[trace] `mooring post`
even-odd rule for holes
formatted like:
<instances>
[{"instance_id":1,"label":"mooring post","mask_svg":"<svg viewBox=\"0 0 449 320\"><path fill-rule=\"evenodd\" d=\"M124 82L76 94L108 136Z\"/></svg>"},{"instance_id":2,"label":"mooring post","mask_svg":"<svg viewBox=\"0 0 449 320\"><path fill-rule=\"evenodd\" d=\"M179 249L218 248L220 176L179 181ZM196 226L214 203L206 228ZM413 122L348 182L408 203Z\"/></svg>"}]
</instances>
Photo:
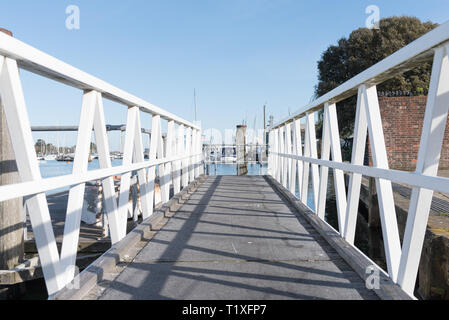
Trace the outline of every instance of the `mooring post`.
<instances>
[{"instance_id":1,"label":"mooring post","mask_svg":"<svg viewBox=\"0 0 449 320\"><path fill-rule=\"evenodd\" d=\"M245 125L238 125L237 127L236 138L236 146L237 174L238 176L247 175L248 173L248 157L246 147L246 130L247 126Z\"/></svg>"},{"instance_id":2,"label":"mooring post","mask_svg":"<svg viewBox=\"0 0 449 320\"><path fill-rule=\"evenodd\" d=\"M24 254L24 239L23 198L19 198L6 201L0 203L0 270L8 270L12 269L22 262ZM3 107L0 96L0 126L0 185L5 185L19 183L20 181L14 153ZM0 28L0 32L13 36L10 31Z\"/></svg>"}]
</instances>

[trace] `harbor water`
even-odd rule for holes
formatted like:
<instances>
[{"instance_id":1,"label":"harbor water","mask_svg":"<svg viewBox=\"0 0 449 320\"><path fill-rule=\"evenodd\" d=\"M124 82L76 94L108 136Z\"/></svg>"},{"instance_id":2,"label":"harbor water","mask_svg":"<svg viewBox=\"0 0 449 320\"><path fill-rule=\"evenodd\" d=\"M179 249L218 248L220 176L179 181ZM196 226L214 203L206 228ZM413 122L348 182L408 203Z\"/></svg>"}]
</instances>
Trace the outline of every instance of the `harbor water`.
<instances>
[{"instance_id":1,"label":"harbor water","mask_svg":"<svg viewBox=\"0 0 449 320\"><path fill-rule=\"evenodd\" d=\"M41 175L44 178L49 178L68 175L72 174L73 168L73 162L68 162L52 160L47 161L41 161L39 164ZM88 166L88 170L94 170L100 168L98 159L96 159L91 162L89 162ZM53 194L69 190L69 187L48 191L47 194ZM119 166L123 163L121 159L112 159L111 163L113 167Z\"/></svg>"}]
</instances>

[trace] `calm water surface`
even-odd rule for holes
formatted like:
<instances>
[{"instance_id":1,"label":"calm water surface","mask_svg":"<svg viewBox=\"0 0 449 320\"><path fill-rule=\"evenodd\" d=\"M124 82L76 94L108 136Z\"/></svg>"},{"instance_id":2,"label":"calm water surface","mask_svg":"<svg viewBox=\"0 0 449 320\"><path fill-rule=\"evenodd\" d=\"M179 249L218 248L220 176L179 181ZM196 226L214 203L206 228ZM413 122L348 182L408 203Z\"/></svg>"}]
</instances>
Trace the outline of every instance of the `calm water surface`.
<instances>
[{"instance_id":1,"label":"calm water surface","mask_svg":"<svg viewBox=\"0 0 449 320\"><path fill-rule=\"evenodd\" d=\"M72 174L73 168L73 162L67 163L68 162L50 161L46 161L39 164L42 177L45 178L49 178L68 175ZM88 169L89 171L101 168L97 159L88 164ZM119 166L123 163L121 159L112 159L111 163L113 167ZM66 187L47 192L47 194L52 194L57 193L68 190L70 187Z\"/></svg>"}]
</instances>

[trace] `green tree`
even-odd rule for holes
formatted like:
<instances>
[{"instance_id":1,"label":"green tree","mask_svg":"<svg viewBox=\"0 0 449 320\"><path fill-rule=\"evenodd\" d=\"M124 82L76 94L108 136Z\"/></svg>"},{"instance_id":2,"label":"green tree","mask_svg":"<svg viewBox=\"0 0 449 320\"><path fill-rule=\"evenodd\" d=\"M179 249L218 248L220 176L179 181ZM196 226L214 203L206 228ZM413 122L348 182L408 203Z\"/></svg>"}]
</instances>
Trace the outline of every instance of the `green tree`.
<instances>
[{"instance_id":1,"label":"green tree","mask_svg":"<svg viewBox=\"0 0 449 320\"><path fill-rule=\"evenodd\" d=\"M439 25L429 22L422 23L419 19L412 17L391 17L380 20L380 30L361 28L353 31L349 37L340 39L337 45L330 46L322 55L321 59L318 63L319 81L315 91L316 96L320 97L405 46L433 29ZM378 91L409 91L427 94L431 71L431 64L427 63L403 74L386 81L378 86ZM337 104L340 130L343 138L347 138L353 133L354 119L356 103L356 97L352 97Z\"/></svg>"}]
</instances>

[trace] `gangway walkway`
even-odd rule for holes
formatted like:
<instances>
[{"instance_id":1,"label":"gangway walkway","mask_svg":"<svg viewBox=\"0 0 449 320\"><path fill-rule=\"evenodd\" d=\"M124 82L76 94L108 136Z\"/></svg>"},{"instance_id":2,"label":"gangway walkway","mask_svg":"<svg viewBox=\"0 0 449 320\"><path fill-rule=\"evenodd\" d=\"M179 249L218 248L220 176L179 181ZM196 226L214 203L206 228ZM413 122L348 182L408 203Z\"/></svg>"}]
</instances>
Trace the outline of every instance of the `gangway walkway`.
<instances>
[{"instance_id":1,"label":"gangway walkway","mask_svg":"<svg viewBox=\"0 0 449 320\"><path fill-rule=\"evenodd\" d=\"M213 299L377 299L376 294L366 288L365 283L303 217L295 215L295 210L270 186L265 177L259 176L245 177L220 176L208 177L150 242L104 290L99 299L129 300L148 299L180 299L184 300Z\"/></svg>"},{"instance_id":2,"label":"gangway walkway","mask_svg":"<svg viewBox=\"0 0 449 320\"><path fill-rule=\"evenodd\" d=\"M0 98L13 150L9 156L16 161L18 179L0 187L0 203L24 198L35 239L40 264L50 299L90 297L109 299L181 298L186 299L268 299L276 298L341 299L414 299L418 271L434 192L449 194L449 179L438 175L449 109L449 23L445 23L268 128L268 176L252 177L209 177L204 180L204 135L200 125L192 123L5 34L0 33ZM20 71L25 70L79 90L82 98L75 157L71 174L43 179L40 171ZM419 66L424 63L433 63L415 173L390 169L376 85ZM112 248L79 275L76 268L86 183L102 181L104 208ZM375 179L387 271L383 271L354 246L362 176ZM122 165L112 167L104 104L104 100L112 101L127 111L126 129ZM351 163L343 162L338 124L339 102L355 95L357 99ZM61 249L58 248L46 192L69 188ZM411 190L405 231L400 235L395 207L393 184L407 185ZM339 231L334 230L325 222L326 204L330 168L333 172ZM133 172L137 172L142 214L136 210L130 214L130 180ZM147 162L143 146L141 114L151 115L151 139ZM100 168L92 170L87 168L94 131ZM316 112L322 112L322 136L319 150L316 126ZM22 208L10 213L16 220L7 222L13 227L24 222ZM373 166L362 165L369 137ZM155 183L157 176L160 180L161 207L155 207ZM93 295L90 290L109 283L100 295ZM166 227L155 230L153 223L162 217ZM20 248L23 236L10 243L12 248ZM130 231L127 224L131 220L142 223ZM120 177L120 192L116 194L114 177ZM307 207L308 195L313 195L313 210ZM350 174L349 186L345 185L344 174ZM373 279L373 292L365 285ZM114 275L113 268L118 275L111 280L105 274ZM370 278L370 270L379 277Z\"/></svg>"}]
</instances>

